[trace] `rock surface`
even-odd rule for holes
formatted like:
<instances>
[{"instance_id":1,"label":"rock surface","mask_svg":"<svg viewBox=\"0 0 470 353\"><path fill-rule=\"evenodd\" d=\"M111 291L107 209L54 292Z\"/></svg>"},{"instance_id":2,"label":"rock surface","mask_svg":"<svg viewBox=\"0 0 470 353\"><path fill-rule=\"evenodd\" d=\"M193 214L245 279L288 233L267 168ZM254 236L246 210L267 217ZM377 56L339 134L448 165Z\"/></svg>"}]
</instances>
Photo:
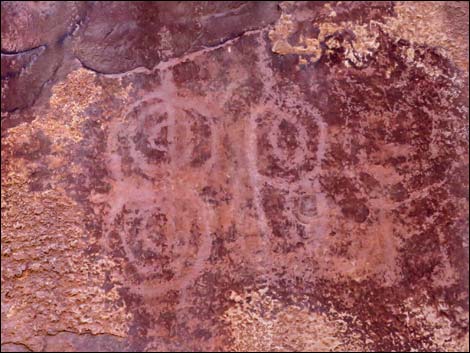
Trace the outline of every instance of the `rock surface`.
<instances>
[{"instance_id":1,"label":"rock surface","mask_svg":"<svg viewBox=\"0 0 470 353\"><path fill-rule=\"evenodd\" d=\"M288 2L2 2L2 241L1 338L3 351L468 351L469 292L468 189L468 2Z\"/></svg>"}]
</instances>

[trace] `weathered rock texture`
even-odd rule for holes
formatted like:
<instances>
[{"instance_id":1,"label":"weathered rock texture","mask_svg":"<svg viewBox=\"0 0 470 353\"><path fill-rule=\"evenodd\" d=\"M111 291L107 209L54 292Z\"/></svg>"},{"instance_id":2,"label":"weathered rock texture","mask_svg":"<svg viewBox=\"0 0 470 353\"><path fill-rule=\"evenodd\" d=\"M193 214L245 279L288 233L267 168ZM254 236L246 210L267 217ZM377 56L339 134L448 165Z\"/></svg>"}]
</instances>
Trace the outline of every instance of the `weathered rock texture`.
<instances>
[{"instance_id":1,"label":"weathered rock texture","mask_svg":"<svg viewBox=\"0 0 470 353\"><path fill-rule=\"evenodd\" d=\"M468 2L8 2L2 2L2 253L2 351L245 351L388 351L468 351L468 181Z\"/></svg>"}]
</instances>

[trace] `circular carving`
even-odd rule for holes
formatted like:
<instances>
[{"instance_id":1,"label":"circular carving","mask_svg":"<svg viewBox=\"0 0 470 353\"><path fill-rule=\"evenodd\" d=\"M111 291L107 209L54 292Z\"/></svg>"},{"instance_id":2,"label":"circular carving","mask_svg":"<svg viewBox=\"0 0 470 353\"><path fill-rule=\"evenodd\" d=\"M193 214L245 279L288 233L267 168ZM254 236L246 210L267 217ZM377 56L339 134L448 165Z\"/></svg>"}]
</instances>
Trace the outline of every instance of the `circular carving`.
<instances>
[{"instance_id":1,"label":"circular carving","mask_svg":"<svg viewBox=\"0 0 470 353\"><path fill-rule=\"evenodd\" d=\"M317 158L316 154L317 150L319 129L314 119L311 115L307 115L281 112L276 113L270 112L266 112L257 119L257 131L258 169L260 174L270 177L274 177L285 178L291 181L299 180L302 172L308 172L313 170L317 162Z\"/></svg>"}]
</instances>

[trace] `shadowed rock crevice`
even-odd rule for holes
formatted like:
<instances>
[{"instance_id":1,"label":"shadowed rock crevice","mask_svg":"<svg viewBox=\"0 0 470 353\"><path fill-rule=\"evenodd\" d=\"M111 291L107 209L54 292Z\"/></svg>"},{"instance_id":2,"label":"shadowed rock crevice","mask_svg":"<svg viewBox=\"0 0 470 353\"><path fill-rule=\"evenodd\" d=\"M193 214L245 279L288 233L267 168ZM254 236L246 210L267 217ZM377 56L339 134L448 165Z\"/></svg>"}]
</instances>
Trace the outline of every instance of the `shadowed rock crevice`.
<instances>
[{"instance_id":1,"label":"shadowed rock crevice","mask_svg":"<svg viewBox=\"0 0 470 353\"><path fill-rule=\"evenodd\" d=\"M224 3L205 4L196 2L178 6L173 9L164 4L143 2L107 2L105 10L100 2L71 2L58 5L54 3L42 4L23 3L16 8L9 4L4 4L2 20L2 55L2 111L9 112L30 107L42 92L42 88L52 79L62 56L67 61L77 57L83 67L102 74L114 74L125 73L139 67L151 69L161 61L181 57L190 53L220 45L241 36L246 32L262 28L275 22L280 14L276 2L242 3L238 4ZM44 58L50 65L46 68L39 64L29 70L18 71L12 74L9 68L11 60L25 60L24 56L42 48L46 50ZM55 17L62 16L63 20L55 28L47 27L42 28L42 21L34 30L35 36L31 37L26 30L35 17L43 21L42 16ZM189 11L193 14L186 14L192 21L186 22L179 17L181 11ZM25 90L24 85L30 86L27 96L17 93ZM37 47L26 47L27 43L39 43ZM120 19L117 23L110 23L109 18ZM19 14L24 14L25 21L22 16L14 17ZM14 50L15 45L22 50ZM28 65L33 66L32 58ZM17 57L3 55L22 55ZM15 35L16 43L11 39Z\"/></svg>"}]
</instances>

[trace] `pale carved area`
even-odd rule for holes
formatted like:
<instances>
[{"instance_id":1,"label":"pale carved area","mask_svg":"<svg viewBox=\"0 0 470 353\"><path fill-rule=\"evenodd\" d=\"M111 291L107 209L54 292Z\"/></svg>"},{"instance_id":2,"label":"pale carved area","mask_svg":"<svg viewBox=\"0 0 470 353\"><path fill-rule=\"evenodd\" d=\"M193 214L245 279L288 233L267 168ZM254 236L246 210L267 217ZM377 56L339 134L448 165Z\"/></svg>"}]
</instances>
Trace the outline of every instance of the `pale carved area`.
<instances>
[{"instance_id":1,"label":"pale carved area","mask_svg":"<svg viewBox=\"0 0 470 353\"><path fill-rule=\"evenodd\" d=\"M446 7L437 3L380 5L358 10L368 16L355 18L356 5L333 3L311 7L299 2L285 2L268 24L252 25L246 14L258 9L243 5L221 10L200 8L203 26L227 15L227 23L247 23L247 27L216 42L203 29L188 50L180 55L171 50L179 38L170 26L162 28L162 60L152 65L136 51L119 64L127 67L133 54L139 58L128 71L115 70L109 62L93 61L85 49L51 84L51 95L38 99L31 109L2 113L2 118L21 123L8 129L2 141L2 265L2 344L2 350L162 350L245 351L468 350L468 256L468 238L464 235L468 185L463 166L468 165L468 120L468 105L459 98L465 87L464 56L454 43L465 45L462 32L453 37ZM451 3L451 10L458 13L469 10ZM166 14L172 16L184 10L179 6ZM413 19L425 17L434 27ZM87 22L78 22L77 37ZM117 6L118 16L129 16Z\"/></svg>"}]
</instances>

